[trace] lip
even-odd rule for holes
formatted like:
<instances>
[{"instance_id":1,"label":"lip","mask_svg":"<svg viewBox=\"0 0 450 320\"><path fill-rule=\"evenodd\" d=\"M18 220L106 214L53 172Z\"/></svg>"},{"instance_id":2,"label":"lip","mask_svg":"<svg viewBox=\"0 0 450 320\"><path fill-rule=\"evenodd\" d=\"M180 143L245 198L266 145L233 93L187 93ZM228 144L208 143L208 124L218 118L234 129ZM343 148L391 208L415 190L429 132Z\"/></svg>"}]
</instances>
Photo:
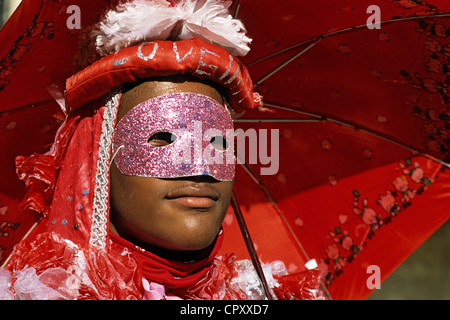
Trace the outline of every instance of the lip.
<instances>
[{"instance_id":1,"label":"lip","mask_svg":"<svg viewBox=\"0 0 450 320\"><path fill-rule=\"evenodd\" d=\"M219 198L219 195L217 191L211 187L205 186L182 186L184 187L177 188L168 192L165 198L186 207L195 208L209 208L215 205L215 204Z\"/></svg>"}]
</instances>

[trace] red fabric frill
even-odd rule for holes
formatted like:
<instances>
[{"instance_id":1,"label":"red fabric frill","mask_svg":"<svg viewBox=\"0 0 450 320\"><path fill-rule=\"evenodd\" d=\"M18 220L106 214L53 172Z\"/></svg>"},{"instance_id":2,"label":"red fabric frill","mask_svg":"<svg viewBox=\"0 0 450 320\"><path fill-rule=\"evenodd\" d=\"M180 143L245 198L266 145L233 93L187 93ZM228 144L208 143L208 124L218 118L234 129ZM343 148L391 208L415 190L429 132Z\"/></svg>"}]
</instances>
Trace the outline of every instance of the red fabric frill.
<instances>
[{"instance_id":1,"label":"red fabric frill","mask_svg":"<svg viewBox=\"0 0 450 320\"><path fill-rule=\"evenodd\" d=\"M142 274L148 281L162 284L167 290L167 292L182 298L191 299L221 300L226 299L244 299L248 297L236 286L231 285L231 279L237 275L237 265L232 255L221 258L215 258L223 241L223 232L220 232L208 257L202 260L193 262L187 262L171 261L160 257L150 252L136 246L130 242L114 234L110 233L110 239L113 243L111 248L115 251L123 251L125 248L135 256L142 266Z\"/></svg>"},{"instance_id":2,"label":"red fabric frill","mask_svg":"<svg viewBox=\"0 0 450 320\"><path fill-rule=\"evenodd\" d=\"M274 288L274 292L279 300L315 300L321 297L319 290L321 274L320 270L313 269L315 270L308 270L301 272L287 275L276 278L279 286Z\"/></svg>"},{"instance_id":3,"label":"red fabric frill","mask_svg":"<svg viewBox=\"0 0 450 320\"><path fill-rule=\"evenodd\" d=\"M76 299L102 300L104 299L123 300L142 299L142 274L137 262L131 255L122 255L113 249L109 251L98 249L89 245L83 248L78 248L70 245L55 233L42 233L32 240L23 240L15 247L15 251L6 268L14 273L32 266L38 275L51 268L61 268L65 270L73 270L73 275L80 277L78 292ZM58 286L51 288L61 292L67 288ZM13 275L12 286L15 280ZM46 283L51 287L52 283Z\"/></svg>"}]
</instances>

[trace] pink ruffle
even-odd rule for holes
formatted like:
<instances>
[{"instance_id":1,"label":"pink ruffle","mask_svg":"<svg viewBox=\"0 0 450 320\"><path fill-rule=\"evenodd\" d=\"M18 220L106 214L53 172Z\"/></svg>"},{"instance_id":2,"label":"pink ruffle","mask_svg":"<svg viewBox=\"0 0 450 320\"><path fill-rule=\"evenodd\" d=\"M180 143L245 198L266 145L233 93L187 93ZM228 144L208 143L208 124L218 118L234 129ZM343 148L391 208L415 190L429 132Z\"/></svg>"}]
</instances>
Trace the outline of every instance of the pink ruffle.
<instances>
[{"instance_id":1,"label":"pink ruffle","mask_svg":"<svg viewBox=\"0 0 450 320\"><path fill-rule=\"evenodd\" d=\"M0 300L72 300L77 297L78 291L72 278L77 276L61 268L52 268L45 271L38 275L36 273L36 269L32 268L27 268L20 271L15 272L14 276L7 270L0 269Z\"/></svg>"},{"instance_id":2,"label":"pink ruffle","mask_svg":"<svg viewBox=\"0 0 450 320\"><path fill-rule=\"evenodd\" d=\"M12 291L11 290L11 282L12 276L10 272L6 270L0 268L0 300L12 300L14 299L14 295Z\"/></svg>"},{"instance_id":3,"label":"pink ruffle","mask_svg":"<svg viewBox=\"0 0 450 320\"><path fill-rule=\"evenodd\" d=\"M143 290L144 288L143 300L183 300L179 297L166 292L164 285L154 282L149 282L147 279L143 278Z\"/></svg>"}]
</instances>

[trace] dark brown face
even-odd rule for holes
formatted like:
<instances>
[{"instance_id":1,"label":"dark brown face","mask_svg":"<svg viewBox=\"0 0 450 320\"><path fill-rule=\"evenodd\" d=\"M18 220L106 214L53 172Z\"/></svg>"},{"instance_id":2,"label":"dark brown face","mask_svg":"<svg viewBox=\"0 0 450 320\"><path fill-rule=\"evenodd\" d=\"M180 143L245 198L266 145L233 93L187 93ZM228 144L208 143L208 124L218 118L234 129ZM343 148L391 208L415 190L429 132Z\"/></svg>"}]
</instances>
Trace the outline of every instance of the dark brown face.
<instances>
[{"instance_id":1,"label":"dark brown face","mask_svg":"<svg viewBox=\"0 0 450 320\"><path fill-rule=\"evenodd\" d=\"M202 176L168 179L128 176L121 174L113 162L111 166L111 201L110 230L134 243L144 246L173 250L200 250L209 246L214 240L220 228L230 201L233 185L233 181L220 181L208 176ZM220 93L209 84L182 76L177 76L153 81L146 81L125 92L122 96L119 109L118 121L137 104L152 98L170 93L185 92L191 92L208 96L223 104ZM156 136L148 141L152 146L163 146L169 143L169 137L161 136Z\"/></svg>"}]
</instances>

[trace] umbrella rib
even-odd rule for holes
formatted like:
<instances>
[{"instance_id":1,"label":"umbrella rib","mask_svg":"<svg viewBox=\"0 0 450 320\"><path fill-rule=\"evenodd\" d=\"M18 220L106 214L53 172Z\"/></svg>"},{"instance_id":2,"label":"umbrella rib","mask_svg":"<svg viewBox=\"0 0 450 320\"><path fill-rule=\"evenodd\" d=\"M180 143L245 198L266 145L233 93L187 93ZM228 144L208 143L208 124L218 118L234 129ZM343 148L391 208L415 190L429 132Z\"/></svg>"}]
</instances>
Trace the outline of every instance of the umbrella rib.
<instances>
[{"instance_id":1,"label":"umbrella rib","mask_svg":"<svg viewBox=\"0 0 450 320\"><path fill-rule=\"evenodd\" d=\"M403 143L398 141L392 137L390 137L365 127L354 125L350 123L332 118L328 118L324 121L329 121L337 124L346 126L356 130L359 130L373 136L388 142L396 145L410 151L411 152L417 154L448 168L450 168L450 164L438 158L423 152L415 148L409 146Z\"/></svg>"},{"instance_id":2,"label":"umbrella rib","mask_svg":"<svg viewBox=\"0 0 450 320\"><path fill-rule=\"evenodd\" d=\"M255 61L247 64L247 67L250 67L271 58L283 53L294 49L302 46L308 43L313 42L313 43L271 71L266 75L255 83L254 88L269 78L282 69L287 65L308 51L323 39L343 33L356 30L367 27L367 24L360 25L346 28L332 32L306 40L270 54ZM442 13L444 14L426 15L416 16L412 17L408 17L386 20L379 23L380 25L405 21L417 20L427 18L433 18L450 17L450 13Z\"/></svg>"},{"instance_id":3,"label":"umbrella rib","mask_svg":"<svg viewBox=\"0 0 450 320\"><path fill-rule=\"evenodd\" d=\"M42 219L42 217L40 217L31 227L24 236L23 236L21 241L27 238L33 231L38 225ZM4 262L0 267L1 268L5 268L11 258L13 254L13 252L11 252L7 258L6 258Z\"/></svg>"},{"instance_id":4,"label":"umbrella rib","mask_svg":"<svg viewBox=\"0 0 450 320\"><path fill-rule=\"evenodd\" d=\"M252 169L246 161L241 164L244 169L255 182L260 187L272 206L273 206L275 210L281 218L286 227L304 256L308 262L310 258L300 241L292 229L289 223L286 219L282 211L278 206L261 180L257 175ZM325 284L320 279L321 288L329 299L333 299L332 298ZM239 158L242 159L242 157Z\"/></svg>"},{"instance_id":5,"label":"umbrella rib","mask_svg":"<svg viewBox=\"0 0 450 320\"><path fill-rule=\"evenodd\" d=\"M255 83L254 82L253 88L255 88L261 84L263 82L275 74L296 59L312 48L321 41L322 41L323 37L319 37L315 42L311 44L307 47L277 67L267 74L262 78Z\"/></svg>"},{"instance_id":6,"label":"umbrella rib","mask_svg":"<svg viewBox=\"0 0 450 320\"><path fill-rule=\"evenodd\" d=\"M316 118L317 119L306 119L302 121L304 119L292 119L291 123L292 122L326 122L326 121L351 128L355 130L359 130L368 134L396 145L433 161L447 168L450 168L450 163L449 163L438 158L407 145L391 137L384 134L363 126L351 123L347 121L331 117L325 114L319 114L306 111L303 111L292 108L277 105L268 103L264 103L264 106L289 111L294 113L298 113ZM274 119L274 122L288 122L287 119ZM247 119L236 119L235 122L246 122ZM270 119L260 119L260 122L270 122ZM248 122L258 122L257 119L248 119Z\"/></svg>"},{"instance_id":7,"label":"umbrella rib","mask_svg":"<svg viewBox=\"0 0 450 320\"><path fill-rule=\"evenodd\" d=\"M247 64L245 65L248 67L255 65L268 59L302 46L308 43L315 41L320 38L324 39L325 38L347 32L367 27L367 24L363 24L356 26L350 27L335 31L315 37L309 39L280 50L272 53ZM437 18L446 17L450 16L450 13L443 13L445 14L426 15L393 19L387 20L380 22L380 25L383 24L393 23L397 22L413 20L417 20L425 18Z\"/></svg>"},{"instance_id":8,"label":"umbrella rib","mask_svg":"<svg viewBox=\"0 0 450 320\"><path fill-rule=\"evenodd\" d=\"M302 46L315 41L319 38L317 37L306 40L300 43L295 44L291 46L275 52L256 60L245 65L248 67L250 67L266 60L286 52Z\"/></svg>"},{"instance_id":9,"label":"umbrella rib","mask_svg":"<svg viewBox=\"0 0 450 320\"><path fill-rule=\"evenodd\" d=\"M268 284L256 252L256 250L254 246L247 226L238 202L234 190L231 197L231 204L233 209L246 246L251 258L251 260L257 274L261 281L266 296L268 300L273 300Z\"/></svg>"},{"instance_id":10,"label":"umbrella rib","mask_svg":"<svg viewBox=\"0 0 450 320\"><path fill-rule=\"evenodd\" d=\"M246 118L244 119L237 119L233 120L234 122L239 123L256 123L254 122L261 123L267 122L274 123L282 123L297 122L295 123L302 122L319 122L323 120L319 119L298 119L282 118L278 119L274 118Z\"/></svg>"},{"instance_id":11,"label":"umbrella rib","mask_svg":"<svg viewBox=\"0 0 450 320\"><path fill-rule=\"evenodd\" d=\"M277 109L289 111L294 113L298 113L304 115L310 116L317 119L323 120L323 116L315 113L313 113L290 107L280 106L282 105L277 105L265 102L264 103L264 107L271 107Z\"/></svg>"},{"instance_id":12,"label":"umbrella rib","mask_svg":"<svg viewBox=\"0 0 450 320\"><path fill-rule=\"evenodd\" d=\"M258 185L262 190L265 195L269 201L269 202L280 216L282 218L283 222L287 227L301 251L308 262L310 259L306 251L302 245L287 221L285 218L283 213L274 200L261 180L251 168L245 160L243 163L241 163L244 169L249 175Z\"/></svg>"},{"instance_id":13,"label":"umbrella rib","mask_svg":"<svg viewBox=\"0 0 450 320\"><path fill-rule=\"evenodd\" d=\"M44 101L36 102L32 104L29 104L25 105L9 110L4 110L0 111L0 117L2 117L6 115L11 115L25 111L29 109L35 109L44 106L43 102L47 102L45 100Z\"/></svg>"},{"instance_id":14,"label":"umbrella rib","mask_svg":"<svg viewBox=\"0 0 450 320\"><path fill-rule=\"evenodd\" d=\"M234 0L232 4L233 8L236 4L234 15L234 17L236 20L239 13L240 5L240 0Z\"/></svg>"}]
</instances>

